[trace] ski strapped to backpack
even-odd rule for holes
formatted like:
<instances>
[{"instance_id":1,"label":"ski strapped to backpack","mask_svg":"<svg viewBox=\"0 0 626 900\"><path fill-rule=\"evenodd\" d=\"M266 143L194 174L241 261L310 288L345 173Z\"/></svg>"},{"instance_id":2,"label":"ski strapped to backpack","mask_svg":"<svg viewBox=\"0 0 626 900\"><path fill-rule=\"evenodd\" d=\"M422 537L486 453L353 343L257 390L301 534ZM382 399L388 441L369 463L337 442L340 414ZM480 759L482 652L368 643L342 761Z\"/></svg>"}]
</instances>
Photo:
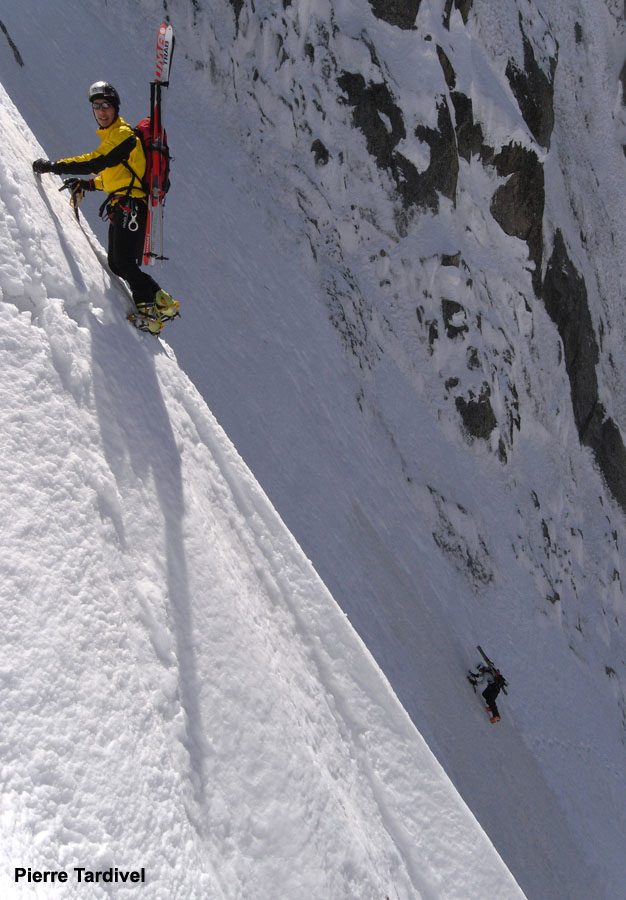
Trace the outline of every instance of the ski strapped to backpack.
<instances>
[{"instance_id":1,"label":"ski strapped to backpack","mask_svg":"<svg viewBox=\"0 0 626 900\"><path fill-rule=\"evenodd\" d=\"M146 172L144 180L147 193L148 212L143 257L144 264L154 264L157 259L167 259L163 254L163 210L165 197L170 185L169 175L170 157L166 132L162 125L164 93L163 89L168 87L174 46L174 36L172 26L164 22L159 29L157 37L155 78L150 85L150 117L142 120L134 131L142 141L146 155Z\"/></svg>"},{"instance_id":2,"label":"ski strapped to backpack","mask_svg":"<svg viewBox=\"0 0 626 900\"><path fill-rule=\"evenodd\" d=\"M504 694L507 695L506 687L508 683L506 681L494 664L485 653L480 645L478 645L477 648L482 657L494 676L498 675L501 680L501 688Z\"/></svg>"}]
</instances>

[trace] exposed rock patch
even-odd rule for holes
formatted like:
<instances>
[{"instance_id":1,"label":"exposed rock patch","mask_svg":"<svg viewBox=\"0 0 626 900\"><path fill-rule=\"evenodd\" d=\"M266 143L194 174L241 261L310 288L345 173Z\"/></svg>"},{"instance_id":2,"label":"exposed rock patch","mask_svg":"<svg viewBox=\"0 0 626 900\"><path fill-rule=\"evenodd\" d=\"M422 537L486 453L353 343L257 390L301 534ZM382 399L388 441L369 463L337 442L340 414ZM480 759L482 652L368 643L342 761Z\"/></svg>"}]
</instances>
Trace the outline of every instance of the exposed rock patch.
<instances>
[{"instance_id":1,"label":"exposed rock patch","mask_svg":"<svg viewBox=\"0 0 626 900\"><path fill-rule=\"evenodd\" d=\"M459 156L469 162L473 155L479 156L485 163L493 160L493 151L485 145L481 126L474 121L472 100L462 93L457 91L451 91L450 96L455 112L457 147Z\"/></svg>"},{"instance_id":2,"label":"exposed rock patch","mask_svg":"<svg viewBox=\"0 0 626 900\"><path fill-rule=\"evenodd\" d=\"M554 91L554 78L557 62L556 56L550 59L548 75L546 74L536 60L532 45L524 31L522 21L520 16L524 55L524 69L520 69L514 60L510 60L506 69L506 74L524 119L534 138L542 146L548 149L554 124L554 111L553 107Z\"/></svg>"},{"instance_id":3,"label":"exposed rock patch","mask_svg":"<svg viewBox=\"0 0 626 900\"><path fill-rule=\"evenodd\" d=\"M530 258L535 264L533 279L535 290L539 292L541 287L541 269L543 248L542 223L545 200L544 175L543 167L535 152L516 144L509 144L494 157L494 164L500 177L510 175L509 180L495 192L491 204L491 213L506 234L519 238L528 244Z\"/></svg>"},{"instance_id":4,"label":"exposed rock patch","mask_svg":"<svg viewBox=\"0 0 626 900\"><path fill-rule=\"evenodd\" d=\"M442 299L442 314L447 337L453 339L468 332L469 328L466 319L466 312L463 306L456 301L446 299Z\"/></svg>"},{"instance_id":5,"label":"exposed rock patch","mask_svg":"<svg viewBox=\"0 0 626 900\"><path fill-rule=\"evenodd\" d=\"M467 397L457 397L454 402L460 415L465 429L471 436L487 440L498 423L490 401L491 391L488 384L484 383L478 396L471 390Z\"/></svg>"},{"instance_id":6,"label":"exposed rock patch","mask_svg":"<svg viewBox=\"0 0 626 900\"><path fill-rule=\"evenodd\" d=\"M421 4L421 0L370 0L372 11L376 17L398 27L405 29L410 29L414 27L417 15Z\"/></svg>"},{"instance_id":7,"label":"exposed rock patch","mask_svg":"<svg viewBox=\"0 0 626 900\"><path fill-rule=\"evenodd\" d=\"M328 150L321 140L317 139L312 142L311 151L314 155L316 165L326 165L330 158Z\"/></svg>"},{"instance_id":8,"label":"exposed rock patch","mask_svg":"<svg viewBox=\"0 0 626 900\"><path fill-rule=\"evenodd\" d=\"M581 443L591 449L609 488L622 507L626 510L626 450L620 430L612 419L608 418L603 404L599 402L596 368L599 358L599 350L589 309L585 281L570 259L561 232L557 231L543 286L543 297L548 313L556 325L563 344L565 364L570 384L573 412Z\"/></svg>"},{"instance_id":9,"label":"exposed rock patch","mask_svg":"<svg viewBox=\"0 0 626 900\"><path fill-rule=\"evenodd\" d=\"M450 19L453 8L456 8L461 14L464 24L467 24L469 13L472 7L473 0L445 0L443 19L444 26L449 29Z\"/></svg>"},{"instance_id":10,"label":"exposed rock patch","mask_svg":"<svg viewBox=\"0 0 626 900\"><path fill-rule=\"evenodd\" d=\"M0 19L0 30L4 34L6 38L10 48L13 53L15 60L20 67L24 67L24 62L22 57L17 47L13 41L4 23Z\"/></svg>"},{"instance_id":11,"label":"exposed rock patch","mask_svg":"<svg viewBox=\"0 0 626 900\"><path fill-rule=\"evenodd\" d=\"M407 136L402 115L386 85L382 83L367 83L361 74L355 73L343 72L338 81L338 85L347 96L348 102L353 108L353 123L365 135L368 152L374 157L379 168L394 170L394 147Z\"/></svg>"},{"instance_id":12,"label":"exposed rock patch","mask_svg":"<svg viewBox=\"0 0 626 900\"><path fill-rule=\"evenodd\" d=\"M439 203L438 195L442 194L454 201L458 176L458 156L454 127L446 99L442 96L437 103L437 129L421 125L416 128L415 136L430 147L430 161L427 169L420 173L416 166L396 149L399 143L407 137L403 116L387 86L383 83L367 83L362 75L344 71L338 80L338 85L347 96L347 101L353 108L353 123L365 136L367 148L379 167L390 174L405 205L437 210Z\"/></svg>"},{"instance_id":13,"label":"exposed rock patch","mask_svg":"<svg viewBox=\"0 0 626 900\"><path fill-rule=\"evenodd\" d=\"M234 12L235 16L236 29L236 33L238 33L239 27L239 21L241 10L243 6L244 0L229 0Z\"/></svg>"}]
</instances>

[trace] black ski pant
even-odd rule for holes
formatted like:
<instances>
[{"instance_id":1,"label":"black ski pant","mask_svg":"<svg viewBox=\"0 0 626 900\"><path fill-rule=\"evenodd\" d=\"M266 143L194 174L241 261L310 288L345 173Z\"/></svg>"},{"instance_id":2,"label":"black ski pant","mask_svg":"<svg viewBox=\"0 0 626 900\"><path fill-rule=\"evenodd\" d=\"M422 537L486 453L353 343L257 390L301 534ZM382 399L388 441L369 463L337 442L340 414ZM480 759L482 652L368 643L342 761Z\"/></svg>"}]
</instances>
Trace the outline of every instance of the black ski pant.
<instances>
[{"instance_id":1,"label":"black ski pant","mask_svg":"<svg viewBox=\"0 0 626 900\"><path fill-rule=\"evenodd\" d=\"M110 212L110 221L108 239L108 263L113 273L126 281L130 288L135 304L140 303L152 305L154 298L160 287L150 275L140 269L139 263L142 259L147 216L147 206L142 202L135 199L122 199L112 205Z\"/></svg>"},{"instance_id":2,"label":"black ski pant","mask_svg":"<svg viewBox=\"0 0 626 900\"><path fill-rule=\"evenodd\" d=\"M492 713L492 717L499 717L499 712L495 701L500 691L500 688L495 682L488 685L482 693L483 696Z\"/></svg>"}]
</instances>

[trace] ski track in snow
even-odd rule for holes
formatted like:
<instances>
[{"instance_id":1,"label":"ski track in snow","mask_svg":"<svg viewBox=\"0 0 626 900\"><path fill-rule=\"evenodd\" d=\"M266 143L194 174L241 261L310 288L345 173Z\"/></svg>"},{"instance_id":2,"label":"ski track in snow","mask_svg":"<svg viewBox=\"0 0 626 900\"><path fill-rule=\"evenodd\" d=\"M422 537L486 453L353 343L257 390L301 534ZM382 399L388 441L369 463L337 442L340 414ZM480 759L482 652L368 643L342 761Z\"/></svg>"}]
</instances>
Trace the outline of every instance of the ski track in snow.
<instances>
[{"instance_id":1,"label":"ski track in snow","mask_svg":"<svg viewBox=\"0 0 626 900\"><path fill-rule=\"evenodd\" d=\"M124 319L128 300L103 269L95 237L77 225L54 179L33 180L29 162L40 152L4 91L0 89L0 122L5 141L0 164L0 347L5 370L0 389L3 413L1 606L4 651L0 679L2 727L0 731L2 897L50 898L49 886L14 884L14 866L46 870L147 868L150 898L271 898L279 891L284 898L465 898L522 896L492 846L392 694L382 674L164 343L134 332ZM137 888L68 884L53 895L68 897L134 896Z\"/></svg>"}]
</instances>

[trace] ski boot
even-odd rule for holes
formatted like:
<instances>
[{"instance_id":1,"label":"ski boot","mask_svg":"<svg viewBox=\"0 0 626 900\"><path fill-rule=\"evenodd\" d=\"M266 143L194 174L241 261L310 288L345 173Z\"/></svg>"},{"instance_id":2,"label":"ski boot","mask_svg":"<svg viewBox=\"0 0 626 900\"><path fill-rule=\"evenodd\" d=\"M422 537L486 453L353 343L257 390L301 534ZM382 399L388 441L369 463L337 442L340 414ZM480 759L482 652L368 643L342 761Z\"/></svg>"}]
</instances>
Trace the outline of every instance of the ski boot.
<instances>
[{"instance_id":1,"label":"ski boot","mask_svg":"<svg viewBox=\"0 0 626 900\"><path fill-rule=\"evenodd\" d=\"M494 724L500 721L500 717L498 716L491 716L490 719L491 724Z\"/></svg>"},{"instance_id":2,"label":"ski boot","mask_svg":"<svg viewBox=\"0 0 626 900\"><path fill-rule=\"evenodd\" d=\"M154 300L154 315L162 320L174 318L179 316L179 303L175 300L164 290L160 289L156 294Z\"/></svg>"},{"instance_id":3,"label":"ski boot","mask_svg":"<svg viewBox=\"0 0 626 900\"><path fill-rule=\"evenodd\" d=\"M146 332L158 337L163 328L163 321L148 317L130 313L128 319L138 330Z\"/></svg>"},{"instance_id":4,"label":"ski boot","mask_svg":"<svg viewBox=\"0 0 626 900\"><path fill-rule=\"evenodd\" d=\"M155 306L140 302L136 303L137 313L131 312L128 316L129 321L139 330L158 336L163 327L163 320L157 315Z\"/></svg>"}]
</instances>

